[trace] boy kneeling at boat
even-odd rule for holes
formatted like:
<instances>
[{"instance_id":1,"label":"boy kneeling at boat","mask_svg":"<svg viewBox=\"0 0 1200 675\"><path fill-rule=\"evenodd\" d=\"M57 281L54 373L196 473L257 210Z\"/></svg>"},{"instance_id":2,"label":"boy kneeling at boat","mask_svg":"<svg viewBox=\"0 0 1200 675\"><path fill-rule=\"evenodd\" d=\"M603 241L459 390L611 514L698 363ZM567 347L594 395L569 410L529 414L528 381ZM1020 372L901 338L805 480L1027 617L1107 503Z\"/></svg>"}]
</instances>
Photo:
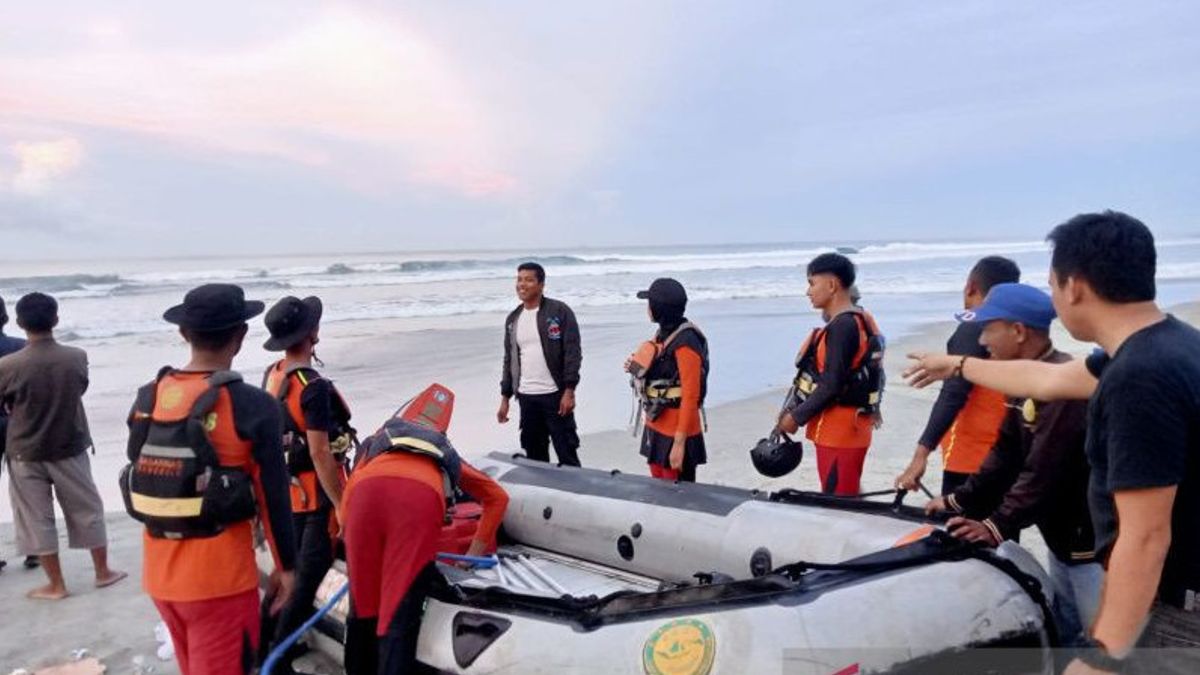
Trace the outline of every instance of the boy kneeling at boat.
<instances>
[{"instance_id":1,"label":"boy kneeling at boat","mask_svg":"<svg viewBox=\"0 0 1200 675\"><path fill-rule=\"evenodd\" d=\"M415 662L419 627L427 586L437 573L434 565L440 533L448 512L448 504L461 489L482 504L482 514L476 534L466 553L475 557L494 547L494 540L508 503L508 496L499 484L461 459L446 436L453 405L453 393L439 385L432 385L389 419L381 429L363 443L344 492L342 509L353 618L348 622L345 652L348 673L409 673Z\"/></svg>"}]
</instances>

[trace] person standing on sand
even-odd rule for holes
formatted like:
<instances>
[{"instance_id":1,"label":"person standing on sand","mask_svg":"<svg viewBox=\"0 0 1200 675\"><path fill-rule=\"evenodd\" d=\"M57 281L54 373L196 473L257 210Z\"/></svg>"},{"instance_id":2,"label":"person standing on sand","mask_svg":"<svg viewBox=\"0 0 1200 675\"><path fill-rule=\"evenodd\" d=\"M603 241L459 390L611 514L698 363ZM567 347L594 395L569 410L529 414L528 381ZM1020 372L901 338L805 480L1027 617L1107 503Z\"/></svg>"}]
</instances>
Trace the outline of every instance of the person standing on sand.
<instances>
[{"instance_id":1,"label":"person standing on sand","mask_svg":"<svg viewBox=\"0 0 1200 675\"><path fill-rule=\"evenodd\" d=\"M808 289L807 294L813 307L828 319L826 325L812 334L801 350L797 365L808 386L799 402L789 402L777 421L777 430L790 435L807 424L807 437L816 447L819 476L823 492L840 495L857 495L860 491L860 480L866 453L870 445L876 416L862 412L878 404L869 400L880 393L865 391L866 371L871 360L871 338L879 336L878 326L865 312L854 305L849 292L855 283L856 273L853 263L843 255L827 252L814 258L807 267Z\"/></svg>"},{"instance_id":2,"label":"person standing on sand","mask_svg":"<svg viewBox=\"0 0 1200 675\"><path fill-rule=\"evenodd\" d=\"M7 336L4 332L4 327L9 320L4 300L0 296L0 358L16 352L23 348L27 342L23 339ZM2 470L5 451L5 440L9 413L5 405L0 401L0 470ZM25 556L24 567L31 569L41 564L37 556ZM0 559L0 569L4 568L7 564L6 560Z\"/></svg>"},{"instance_id":3,"label":"person standing on sand","mask_svg":"<svg viewBox=\"0 0 1200 675\"><path fill-rule=\"evenodd\" d=\"M92 478L87 449L93 446L81 397L88 388L87 355L83 350L58 344L52 333L58 322L58 304L51 296L31 292L16 303L17 324L26 332L28 343L19 352L0 358L0 403L10 411L6 436L6 452L10 478L10 492L18 550L24 555L37 555L50 583L30 591L27 596L34 599L58 600L68 596L58 553L58 536L53 502L56 496L66 521L70 548L91 550L97 588L110 586L128 575L108 567L104 505Z\"/></svg>"},{"instance_id":4,"label":"person standing on sand","mask_svg":"<svg viewBox=\"0 0 1200 675\"><path fill-rule=\"evenodd\" d=\"M1156 252L1152 233L1142 222L1123 213L1108 211L1077 216L1055 228L1047 237L1053 247L1049 283L1055 308L1066 329L1078 340L1097 343L1101 348L1086 359L1057 364L1034 361L994 361L955 356L917 353L905 376L917 388L956 375L1007 394L1040 400L1089 399L1087 449L1091 469L1089 491L1097 558L1106 565L1106 579L1097 618L1090 631L1090 648L1066 668L1067 673L1121 672L1200 673L1200 470L1200 331L1159 309L1155 301Z\"/></svg>"},{"instance_id":5,"label":"person standing on sand","mask_svg":"<svg viewBox=\"0 0 1200 675\"><path fill-rule=\"evenodd\" d=\"M579 443L573 411L582 357L579 327L572 309L564 303L544 296L545 272L541 265L528 261L517 267L516 291L521 304L506 317L500 406L497 415L498 423L508 422L510 398L515 394L520 407L520 444L530 460L549 461L549 445L552 440L560 465L581 466L577 451Z\"/></svg>"},{"instance_id":6,"label":"person standing on sand","mask_svg":"<svg viewBox=\"0 0 1200 675\"><path fill-rule=\"evenodd\" d=\"M684 287L675 279L661 278L655 280L648 289L637 293L637 298L648 300L648 315L659 327L652 341L645 343L649 352L643 360L635 354L625 361L625 370L636 376L642 387L640 396L646 421L641 444L641 454L646 457L651 475L661 479L695 482L697 466L707 462L701 412L706 391L709 365L707 340L697 327L685 318L687 296Z\"/></svg>"},{"instance_id":7,"label":"person standing on sand","mask_svg":"<svg viewBox=\"0 0 1200 675\"><path fill-rule=\"evenodd\" d=\"M273 599L268 613L277 614L288 602L294 582L295 548L286 470L281 444L282 420L277 400L230 371L248 330L247 321L263 311L263 302L246 301L241 287L228 284L207 284L188 291L182 304L167 309L162 318L176 325L190 348L190 361L181 369L163 368L155 380L140 388L129 415L129 465L121 476L127 511L146 525L143 541L143 588L153 601L171 635L178 664L184 675L223 675L252 672L260 638L259 575L255 554L253 520L260 522L276 566L267 583L267 596Z\"/></svg>"},{"instance_id":8,"label":"person standing on sand","mask_svg":"<svg viewBox=\"0 0 1200 675\"><path fill-rule=\"evenodd\" d=\"M1005 403L1003 394L973 385L959 376L944 382L909 465L895 480L896 488L912 491L917 489L926 471L928 457L935 447L941 447L943 459L941 494L946 495L952 492L978 470L997 438L1005 412ZM997 284L1019 282L1020 268L1010 259L991 255L978 261L970 272L963 290L964 310L970 311L982 304L989 291ZM988 358L988 352L980 342L981 324L961 321L947 343L947 354Z\"/></svg>"},{"instance_id":9,"label":"person standing on sand","mask_svg":"<svg viewBox=\"0 0 1200 675\"><path fill-rule=\"evenodd\" d=\"M334 514L341 502L345 477L344 460L353 443L349 408L330 380L322 377L313 367L323 308L320 299L315 296L301 299L287 295L267 312L265 320L270 336L263 346L270 351L285 351L284 357L267 368L263 377L263 388L280 402L284 421L284 449L290 479L292 515L297 542L296 586L291 599L280 615L273 634L264 636L263 644L283 641L314 613L313 602L319 587L334 560L334 542L330 526L336 531L339 520ZM269 630L271 622L267 616L265 625Z\"/></svg>"},{"instance_id":10,"label":"person standing on sand","mask_svg":"<svg viewBox=\"0 0 1200 675\"><path fill-rule=\"evenodd\" d=\"M1059 638L1066 646L1077 646L1094 620L1105 572L1094 556L1094 540L1087 495L1090 470L1085 449L1087 403L1079 400L1041 401L1029 398L1008 400L1007 412L997 441L978 471L945 497L938 497L925 506L927 514L944 511L957 515L948 521L948 530L954 537L994 547L1006 539L1015 540L1022 529L1036 524L1050 551L1049 566ZM958 316L962 322L983 325L980 340L993 360L1031 359L1051 363L1067 363L1072 357L1055 349L1048 331L1056 314L1049 296L1040 290L1023 284L1007 283L994 286L983 304Z\"/></svg>"}]
</instances>

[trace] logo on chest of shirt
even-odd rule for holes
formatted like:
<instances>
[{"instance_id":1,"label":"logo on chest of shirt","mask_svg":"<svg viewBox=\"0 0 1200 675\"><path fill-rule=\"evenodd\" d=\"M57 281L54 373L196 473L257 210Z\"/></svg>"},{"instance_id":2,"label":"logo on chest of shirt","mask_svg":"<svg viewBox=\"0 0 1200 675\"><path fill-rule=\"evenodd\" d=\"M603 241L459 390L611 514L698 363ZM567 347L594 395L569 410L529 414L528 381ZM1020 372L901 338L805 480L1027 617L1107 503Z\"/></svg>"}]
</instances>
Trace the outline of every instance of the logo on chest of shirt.
<instances>
[{"instance_id":1,"label":"logo on chest of shirt","mask_svg":"<svg viewBox=\"0 0 1200 675\"><path fill-rule=\"evenodd\" d=\"M547 337L552 340L557 340L561 339L562 335L561 323L558 317L550 317L547 321Z\"/></svg>"}]
</instances>

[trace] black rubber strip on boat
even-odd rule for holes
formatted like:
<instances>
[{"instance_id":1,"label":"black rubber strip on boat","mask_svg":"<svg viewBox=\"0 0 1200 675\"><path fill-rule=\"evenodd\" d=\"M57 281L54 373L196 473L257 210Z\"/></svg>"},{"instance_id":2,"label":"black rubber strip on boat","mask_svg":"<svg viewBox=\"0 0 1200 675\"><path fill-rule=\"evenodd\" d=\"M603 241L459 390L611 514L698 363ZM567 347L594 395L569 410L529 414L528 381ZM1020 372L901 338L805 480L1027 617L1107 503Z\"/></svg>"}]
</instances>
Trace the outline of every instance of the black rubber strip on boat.
<instances>
[{"instance_id":1,"label":"black rubber strip on boat","mask_svg":"<svg viewBox=\"0 0 1200 675\"><path fill-rule=\"evenodd\" d=\"M920 508L909 506L893 507L891 503L788 489L772 493L700 483L673 483L647 476L576 467L563 467L528 459L523 456L494 452L489 457L515 466L499 478L502 484L534 486L576 494L614 499L723 516L727 515L740 505L750 501L762 501L819 507L834 510L870 514L920 523L944 522L945 517L928 518Z\"/></svg>"},{"instance_id":2,"label":"black rubber strip on boat","mask_svg":"<svg viewBox=\"0 0 1200 675\"><path fill-rule=\"evenodd\" d=\"M1014 580L1039 606L1043 613L1045 630L1052 636L1054 627L1047 603L1036 579L1024 573L1013 563L938 533L908 545L877 552L838 564L795 563L777 568L773 573L759 578L716 584L689 586L652 592L621 591L601 597L577 598L552 598L515 593L496 587L475 590L441 584L431 592L432 597L451 604L520 615L567 624L580 631L592 631L607 625L638 621L659 616L673 616L698 611L721 611L768 604L792 606L809 603L833 590L866 582L876 577L909 568L938 563L978 559L996 568Z\"/></svg>"}]
</instances>

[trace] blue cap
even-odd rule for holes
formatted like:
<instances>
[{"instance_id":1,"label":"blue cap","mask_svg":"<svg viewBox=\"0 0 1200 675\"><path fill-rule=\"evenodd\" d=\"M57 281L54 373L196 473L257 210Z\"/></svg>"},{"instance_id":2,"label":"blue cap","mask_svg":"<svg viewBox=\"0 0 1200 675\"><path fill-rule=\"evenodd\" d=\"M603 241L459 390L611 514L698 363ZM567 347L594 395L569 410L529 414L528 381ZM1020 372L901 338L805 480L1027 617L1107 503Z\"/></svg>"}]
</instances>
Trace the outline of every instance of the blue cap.
<instances>
[{"instance_id":1,"label":"blue cap","mask_svg":"<svg viewBox=\"0 0 1200 675\"><path fill-rule=\"evenodd\" d=\"M1032 328L1046 330L1057 316L1049 295L1042 291L1029 285L1018 283L1002 283L994 286L987 295L982 305L974 310L955 314L960 321L985 323L996 320L1018 322Z\"/></svg>"}]
</instances>

